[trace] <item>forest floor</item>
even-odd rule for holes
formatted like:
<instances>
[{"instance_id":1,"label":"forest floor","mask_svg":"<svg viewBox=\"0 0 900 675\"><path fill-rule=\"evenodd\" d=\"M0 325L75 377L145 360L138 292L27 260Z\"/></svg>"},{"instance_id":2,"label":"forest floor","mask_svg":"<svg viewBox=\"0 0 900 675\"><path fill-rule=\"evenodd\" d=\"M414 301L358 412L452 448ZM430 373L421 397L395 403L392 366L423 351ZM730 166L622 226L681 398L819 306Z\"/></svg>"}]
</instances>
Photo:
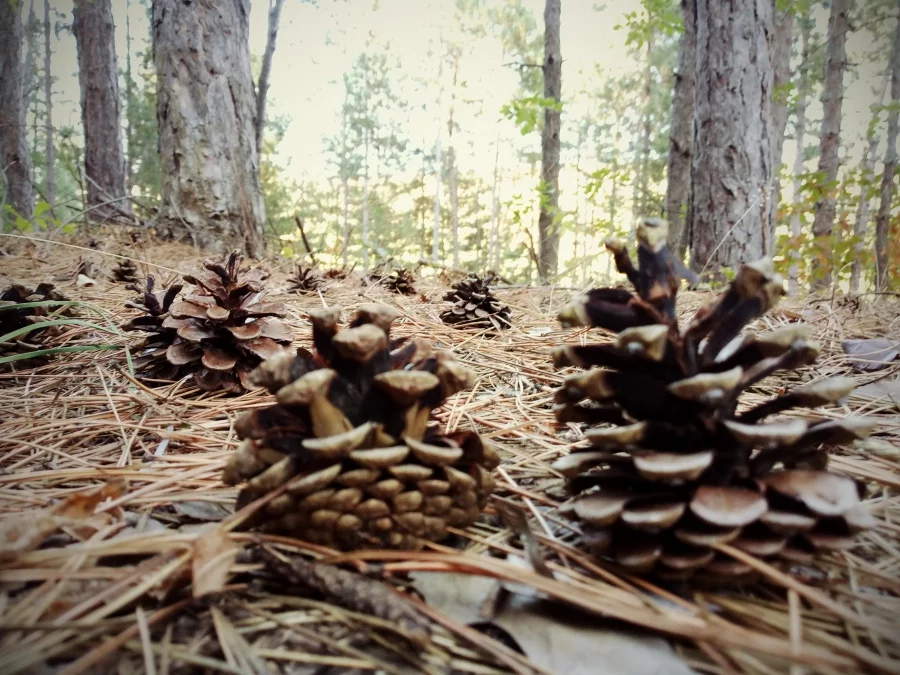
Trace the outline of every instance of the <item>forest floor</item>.
<instances>
[{"instance_id":1,"label":"forest floor","mask_svg":"<svg viewBox=\"0 0 900 675\"><path fill-rule=\"evenodd\" d=\"M758 561L759 584L723 589L663 588L599 563L572 546L572 529L552 511L564 497L561 479L549 466L581 438L576 425L560 428L551 412L553 393L564 377L548 361L549 348L585 337L583 332L561 331L554 316L574 292L552 288L498 289L497 295L512 307L514 327L499 336L447 327L439 320L445 286L437 276L419 279L415 296L395 296L352 275L313 294L287 294L285 280L292 264L282 258L263 261L272 272L271 296L286 303L296 346L311 346L307 309L338 303L349 313L362 302L389 302L402 312L394 334L427 337L439 348L451 350L478 374L475 384L435 413L450 428L474 428L497 444L504 461L496 472L498 498L479 523L420 553L378 551L343 555L302 541L239 531L233 509L237 490L220 482L224 462L237 443L233 426L238 413L271 402L263 390L237 396L203 394L185 382L152 388L132 377L125 348L139 336L115 329L134 313L122 304L136 294L107 279L116 259L95 250L15 242L0 260L0 285L52 281L66 297L86 302L79 318L106 327L65 326L53 345L112 345L114 349L59 354L43 363L18 362L14 373L0 371L0 673L362 672L413 673L677 673L900 672L900 392L897 365L863 375L852 370L840 344L847 338L882 336L900 339L897 299L786 301L759 322L770 328L802 319L824 346L821 358L801 376L855 376L860 385L844 411L878 420L876 437L831 457L831 469L865 480L877 527L861 535L855 547L794 568L792 577ZM274 547L281 553L335 561L407 592L430 636L424 642L381 611L337 594L310 591L275 577L257 552ZM176 244L132 245L124 235L107 233L99 248L154 264L151 273L162 279L195 269L205 256ZM497 511L505 502L527 517L534 538L511 531ZM539 541L551 576L536 572L521 540ZM678 307L686 316L712 297L708 292L685 292ZM80 259L91 263L95 285L76 287L73 274ZM766 379L757 395L776 393L788 380ZM495 624L482 633L467 624ZM365 577L355 594L366 594Z\"/></svg>"}]
</instances>

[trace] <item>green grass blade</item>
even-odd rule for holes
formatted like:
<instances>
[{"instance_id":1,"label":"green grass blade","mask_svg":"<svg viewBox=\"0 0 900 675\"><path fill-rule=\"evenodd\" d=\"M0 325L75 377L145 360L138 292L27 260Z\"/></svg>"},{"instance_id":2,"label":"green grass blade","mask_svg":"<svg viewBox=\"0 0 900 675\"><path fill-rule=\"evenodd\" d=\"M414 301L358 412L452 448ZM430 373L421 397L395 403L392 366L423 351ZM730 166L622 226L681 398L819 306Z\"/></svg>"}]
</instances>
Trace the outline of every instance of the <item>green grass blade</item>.
<instances>
[{"instance_id":1,"label":"green grass blade","mask_svg":"<svg viewBox=\"0 0 900 675\"><path fill-rule=\"evenodd\" d=\"M25 334L38 330L55 326L79 326L91 328L103 332L115 335L122 335L118 330L114 331L100 325L77 319L59 319L31 324L15 330L0 337L0 343L6 342Z\"/></svg>"},{"instance_id":2,"label":"green grass blade","mask_svg":"<svg viewBox=\"0 0 900 675\"><path fill-rule=\"evenodd\" d=\"M114 345L84 345L82 346L70 346L45 349L7 356L0 358L0 364L10 363L11 362L36 358L43 356L56 354L106 350L122 349L122 346Z\"/></svg>"}]
</instances>

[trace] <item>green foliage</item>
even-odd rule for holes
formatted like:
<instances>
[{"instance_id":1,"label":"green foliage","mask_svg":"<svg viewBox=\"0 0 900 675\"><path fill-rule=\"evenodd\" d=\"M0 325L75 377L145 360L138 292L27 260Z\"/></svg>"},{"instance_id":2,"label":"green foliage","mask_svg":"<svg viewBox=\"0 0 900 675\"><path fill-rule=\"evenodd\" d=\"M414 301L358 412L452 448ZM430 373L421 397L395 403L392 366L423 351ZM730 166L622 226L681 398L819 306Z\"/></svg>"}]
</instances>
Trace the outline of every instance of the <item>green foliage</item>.
<instances>
[{"instance_id":1,"label":"green foliage","mask_svg":"<svg viewBox=\"0 0 900 675\"><path fill-rule=\"evenodd\" d=\"M641 9L626 14L624 25L620 24L616 26L617 30L627 29L626 45L640 49L649 42L653 42L661 37L671 37L679 35L683 32L683 24L679 5L673 0L641 0Z\"/></svg>"},{"instance_id":2,"label":"green foliage","mask_svg":"<svg viewBox=\"0 0 900 675\"><path fill-rule=\"evenodd\" d=\"M519 129L522 135L527 135L538 129L539 121L545 109L551 109L561 113L563 109L563 102L541 96L530 96L515 99L501 108L501 114L506 118L513 121Z\"/></svg>"}]
</instances>

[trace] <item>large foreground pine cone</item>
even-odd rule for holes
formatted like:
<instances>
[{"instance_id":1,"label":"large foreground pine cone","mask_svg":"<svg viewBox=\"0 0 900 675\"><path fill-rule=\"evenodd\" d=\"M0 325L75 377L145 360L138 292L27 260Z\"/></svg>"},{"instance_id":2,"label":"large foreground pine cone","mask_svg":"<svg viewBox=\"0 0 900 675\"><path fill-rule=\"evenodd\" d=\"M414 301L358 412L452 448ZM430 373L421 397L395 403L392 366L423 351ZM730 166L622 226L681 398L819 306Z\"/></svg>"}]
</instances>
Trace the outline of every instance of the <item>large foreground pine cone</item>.
<instances>
[{"instance_id":1,"label":"large foreground pine cone","mask_svg":"<svg viewBox=\"0 0 900 675\"><path fill-rule=\"evenodd\" d=\"M179 339L177 331L169 317L169 311L178 294L182 289L182 284L174 284L159 291L155 291L155 278L149 274L143 287L135 282L127 287L141 294L137 297L125 303L126 307L138 310L141 313L124 324L122 328L129 331L142 331L148 335L135 347L135 367L138 373L150 379L175 380L190 372L185 370L186 364L174 363L168 359L168 349Z\"/></svg>"},{"instance_id":2,"label":"large foreground pine cone","mask_svg":"<svg viewBox=\"0 0 900 675\"><path fill-rule=\"evenodd\" d=\"M483 278L473 275L452 285L452 290L445 294L444 299L453 303L451 308L441 313L440 317L444 323L467 327L505 329L511 327L510 308L494 296L490 289L490 284L494 281L494 277Z\"/></svg>"},{"instance_id":3,"label":"large foreground pine cone","mask_svg":"<svg viewBox=\"0 0 900 675\"><path fill-rule=\"evenodd\" d=\"M685 579L701 571L704 579L741 578L751 572L751 567L714 551L712 547L725 542L761 558L809 561L817 549L842 549L854 544L854 533L871 525L872 517L860 502L861 487L851 478L826 471L828 446L868 436L873 425L860 418L810 419L771 417L794 408L813 408L841 401L853 387L847 378L825 379L792 389L756 405L740 405L740 395L777 371L810 365L821 349L802 325L792 324L770 332L739 334L744 326L769 310L783 293L783 283L768 261L743 265L725 293L699 311L682 331L675 317L676 290L686 271L667 248L665 221L646 220L638 228L638 270L633 267L623 243L608 241L619 271L626 274L638 293L604 287L578 297L559 314L564 326L598 326L619 333L613 343L561 347L553 353L556 366L598 367L568 377L556 396L560 421L602 424L585 432L590 446L578 448L555 464L577 496L563 508L581 523L586 544L595 553L634 571L652 572L666 579Z\"/></svg>"},{"instance_id":4,"label":"large foreground pine cone","mask_svg":"<svg viewBox=\"0 0 900 675\"><path fill-rule=\"evenodd\" d=\"M277 404L245 413L235 426L242 441L223 474L225 483L232 485L246 482L237 500L240 507L283 485L287 489L264 507L256 522L266 530L288 534L343 549L378 547L417 548L425 541L445 538L447 526L466 527L476 520L495 484L489 471L499 463L496 452L474 432L443 433L429 423L432 410L469 384L470 373L447 353L432 353L429 343L415 339L391 350L389 330L398 313L387 305L362 305L348 328L338 332L339 308L325 309L310 313L316 354L282 355L265 362L251 377L276 395Z\"/></svg>"},{"instance_id":5,"label":"large foreground pine cone","mask_svg":"<svg viewBox=\"0 0 900 675\"><path fill-rule=\"evenodd\" d=\"M61 308L57 306L39 307L16 307L25 303L52 301L64 301L68 299L54 289L53 284L42 283L34 290L15 283L0 293L0 334L3 336L31 325L47 321L49 315L63 316L71 314L68 308ZM39 348L46 337L56 335L58 326L29 331L0 344L0 353L23 351L31 351Z\"/></svg>"},{"instance_id":6,"label":"large foreground pine cone","mask_svg":"<svg viewBox=\"0 0 900 675\"><path fill-rule=\"evenodd\" d=\"M197 275L185 275L184 280L198 287L196 292L172 304L165 326L175 328L179 339L173 342L167 350L167 358L174 365L192 365L196 385L204 391L223 390L236 391L253 388L247 375L264 360L283 353L292 340L289 330L279 317L284 317L285 309L282 303L264 301L265 292L263 283L270 275L263 268L254 268L242 273L240 266L244 256L234 250L223 264L212 261L204 262L205 272Z\"/></svg>"}]
</instances>

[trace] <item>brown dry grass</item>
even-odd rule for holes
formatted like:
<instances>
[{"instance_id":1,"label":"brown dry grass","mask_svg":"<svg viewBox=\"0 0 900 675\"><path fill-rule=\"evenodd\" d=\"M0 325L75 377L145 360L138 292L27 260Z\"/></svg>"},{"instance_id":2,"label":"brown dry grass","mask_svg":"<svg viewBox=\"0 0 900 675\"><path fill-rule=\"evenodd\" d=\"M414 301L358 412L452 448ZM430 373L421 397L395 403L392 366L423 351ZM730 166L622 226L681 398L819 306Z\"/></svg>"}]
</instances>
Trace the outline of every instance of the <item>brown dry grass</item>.
<instances>
[{"instance_id":1,"label":"brown dry grass","mask_svg":"<svg viewBox=\"0 0 900 675\"><path fill-rule=\"evenodd\" d=\"M127 490L99 507L90 528L64 527L38 549L0 557L0 673L36 672L48 664L64 673L129 672L309 672L303 665L391 672L535 672L525 660L429 608L436 627L433 642L419 654L398 646L384 622L300 594L274 591L255 576L259 566L239 557L230 570L230 586L211 599L191 599L189 573L197 539L212 526L190 517L197 501L231 510L237 490L221 485L218 474L235 444L234 419L242 410L267 403L263 392L234 397L201 394L186 383L149 389L130 376L124 350L64 354L46 363L0 375L0 523L39 518L48 506L90 487L126 478ZM510 533L491 515L458 537L459 549L440 546L418 553L379 551L340 556L360 568L397 578L414 570L451 570L521 581L584 611L660 632L673 639L686 660L699 672L798 673L900 672L900 635L895 622L900 605L900 400L852 396L848 412L878 418L880 444L834 456L833 469L867 480L878 528L861 536L854 550L824 558L790 576L754 561L766 582L756 587L715 592L661 588L600 565L569 545L571 528L554 517L560 483L549 465L580 439L577 427L559 429L550 411L553 390L562 379L548 362L549 347L588 336L559 329L553 316L572 293L551 288L502 290L497 294L513 307L515 327L499 337L447 328L439 321L441 286L420 280L418 297L393 296L353 278L331 284L319 295L282 295L289 262L272 259L274 295L287 302L298 345L309 346L306 309L338 302L349 312L360 303L380 299L401 309L397 335L427 335L440 348L451 349L477 373L477 382L436 414L450 428L473 428L492 438L503 454L498 493L528 511L557 577L552 580L482 553L510 551ZM771 326L800 318L810 323L825 348L818 364L801 375L807 379L851 372L839 345L845 337L899 334L896 302L852 303L841 300L801 303L786 302L763 320ZM103 278L115 259L101 253L18 241L9 246L17 255L0 258L0 289L10 281L33 283L68 275L80 255L93 262L97 286L76 289L69 278L56 283L66 295L102 306L116 325L130 314L121 305L134 294ZM99 242L103 250L155 263L162 277L191 269L204 256L174 244L132 245L114 232ZM110 336L82 327L65 328L54 345L131 344L135 335ZM298 541L267 537L286 551L307 551L328 558L336 554ZM709 298L707 293L689 293L680 304L687 313ZM260 539L253 534L232 532L229 537L241 547ZM896 375L896 368L858 377L860 383ZM757 395L774 392L786 382L771 377Z\"/></svg>"}]
</instances>

